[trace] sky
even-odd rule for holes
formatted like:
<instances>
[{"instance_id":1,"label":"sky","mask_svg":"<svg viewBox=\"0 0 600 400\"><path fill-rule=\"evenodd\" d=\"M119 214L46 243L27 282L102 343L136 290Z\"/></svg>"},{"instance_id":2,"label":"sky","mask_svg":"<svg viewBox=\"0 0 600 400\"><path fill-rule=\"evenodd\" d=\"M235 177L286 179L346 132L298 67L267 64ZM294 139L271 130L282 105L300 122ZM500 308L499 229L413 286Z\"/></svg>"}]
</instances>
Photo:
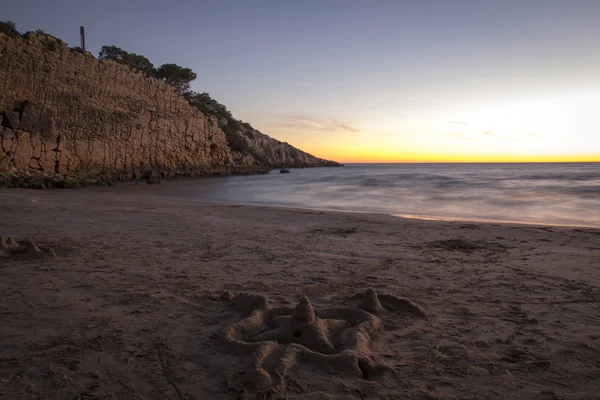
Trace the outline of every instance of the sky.
<instances>
[{"instance_id":1,"label":"sky","mask_svg":"<svg viewBox=\"0 0 600 400\"><path fill-rule=\"evenodd\" d=\"M230 109L235 117L250 123L262 132L320 157L343 162L441 162L600 161L600 0L492 0L396 0L210 1L100 0L0 0L0 20L12 20L20 32L41 29L75 46L79 45L79 25L86 26L86 48L96 54L103 45L114 45L149 58L156 66L172 62L193 69L198 75L191 88L207 93Z\"/></svg>"}]
</instances>

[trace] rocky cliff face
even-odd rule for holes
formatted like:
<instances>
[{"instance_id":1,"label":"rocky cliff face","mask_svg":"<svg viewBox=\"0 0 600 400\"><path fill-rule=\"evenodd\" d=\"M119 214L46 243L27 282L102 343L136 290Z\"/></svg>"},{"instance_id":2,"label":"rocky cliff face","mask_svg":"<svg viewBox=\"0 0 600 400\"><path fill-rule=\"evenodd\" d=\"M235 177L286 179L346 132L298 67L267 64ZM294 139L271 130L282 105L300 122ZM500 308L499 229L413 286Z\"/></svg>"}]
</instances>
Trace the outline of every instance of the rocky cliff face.
<instances>
[{"instance_id":1,"label":"rocky cliff face","mask_svg":"<svg viewBox=\"0 0 600 400\"><path fill-rule=\"evenodd\" d=\"M233 161L250 165L261 165L276 168L294 168L332 166L343 166L336 162L319 158L298 149L285 142L281 142L264 134L259 131L254 129L248 124L242 124L233 132L229 133L228 137L235 136L233 140L237 145L238 151L232 151ZM220 120L221 125L228 122Z\"/></svg>"},{"instance_id":2,"label":"rocky cliff face","mask_svg":"<svg viewBox=\"0 0 600 400\"><path fill-rule=\"evenodd\" d=\"M253 150L263 162L234 152L234 158L216 117L205 115L179 96L166 84L116 62L96 59L90 54L71 49L63 42L48 35L31 33L21 37L8 37L0 32L0 182L16 178L39 177L84 180L88 179L101 180L144 178L150 175L161 176L267 172L272 165L320 165L314 157L260 134L250 141Z\"/></svg>"}]
</instances>

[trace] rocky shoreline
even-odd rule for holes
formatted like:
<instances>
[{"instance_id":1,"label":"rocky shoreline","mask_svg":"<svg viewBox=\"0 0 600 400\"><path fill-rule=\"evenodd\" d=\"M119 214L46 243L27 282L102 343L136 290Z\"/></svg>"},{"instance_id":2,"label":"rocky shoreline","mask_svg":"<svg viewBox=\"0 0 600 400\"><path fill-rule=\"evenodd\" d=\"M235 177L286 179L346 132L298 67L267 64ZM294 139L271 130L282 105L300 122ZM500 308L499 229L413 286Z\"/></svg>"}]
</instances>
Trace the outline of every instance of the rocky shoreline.
<instances>
[{"instance_id":1,"label":"rocky shoreline","mask_svg":"<svg viewBox=\"0 0 600 400\"><path fill-rule=\"evenodd\" d=\"M0 174L0 188L49 189L79 188L97 185L98 186L112 186L118 183L123 183L127 182L132 183L138 182L155 183L159 183L163 180L168 180L180 178L208 176L241 175L266 174L271 171L271 167L256 167L254 168L224 168L220 170L166 173L156 173L151 171L142 176L136 177L118 175L108 176L102 175L95 177L91 176L86 178L78 177L71 177L48 173L40 173L25 171L23 173L5 174Z\"/></svg>"}]
</instances>

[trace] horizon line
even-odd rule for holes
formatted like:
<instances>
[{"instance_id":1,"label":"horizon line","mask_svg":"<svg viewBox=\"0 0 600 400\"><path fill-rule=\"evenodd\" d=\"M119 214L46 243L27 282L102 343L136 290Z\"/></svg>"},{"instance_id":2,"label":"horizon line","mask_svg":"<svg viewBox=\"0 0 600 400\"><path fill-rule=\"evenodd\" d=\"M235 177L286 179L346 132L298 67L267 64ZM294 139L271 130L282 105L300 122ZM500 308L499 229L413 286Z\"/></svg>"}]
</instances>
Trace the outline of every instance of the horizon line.
<instances>
[{"instance_id":1,"label":"horizon line","mask_svg":"<svg viewBox=\"0 0 600 400\"><path fill-rule=\"evenodd\" d=\"M576 163L583 164L596 163L600 163L600 160L596 161L409 161L387 162L355 162L341 161L338 163L345 164L413 164L555 164Z\"/></svg>"}]
</instances>

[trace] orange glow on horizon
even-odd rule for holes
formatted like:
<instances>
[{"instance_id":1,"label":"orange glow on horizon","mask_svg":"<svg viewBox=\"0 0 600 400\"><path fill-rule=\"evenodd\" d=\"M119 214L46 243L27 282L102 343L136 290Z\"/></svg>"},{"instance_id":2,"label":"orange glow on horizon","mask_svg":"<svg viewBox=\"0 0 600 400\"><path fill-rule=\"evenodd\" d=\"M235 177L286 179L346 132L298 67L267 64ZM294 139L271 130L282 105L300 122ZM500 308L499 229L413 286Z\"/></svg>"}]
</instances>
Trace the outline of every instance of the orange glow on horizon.
<instances>
[{"instance_id":1,"label":"orange glow on horizon","mask_svg":"<svg viewBox=\"0 0 600 400\"><path fill-rule=\"evenodd\" d=\"M393 146L382 146L371 143L370 148L366 146L357 146L346 142L337 144L312 146L308 143L303 149L309 153L321 158L348 164L353 163L529 163L588 162L600 162L600 154L584 153L561 154L557 152L549 153L542 151L527 151L523 149L510 153L503 151L494 152L494 148L483 151L463 152L459 151L453 152L450 147L446 153L439 149L427 151L421 146L412 146L401 151L395 151Z\"/></svg>"},{"instance_id":2,"label":"orange glow on horizon","mask_svg":"<svg viewBox=\"0 0 600 400\"><path fill-rule=\"evenodd\" d=\"M600 155L539 155L535 156L527 155L499 155L495 156L465 155L442 154L434 155L400 155L396 157L376 156L367 156L363 157L351 156L339 156L335 154L328 155L322 151L319 155L317 151L318 157L339 162L343 164L362 163L433 163L551 163L574 162L586 162L591 163L600 161Z\"/></svg>"},{"instance_id":3,"label":"orange glow on horizon","mask_svg":"<svg viewBox=\"0 0 600 400\"><path fill-rule=\"evenodd\" d=\"M430 115L408 116L392 112L364 113L347 124L341 124L324 119L322 123L313 122L318 129L304 120L291 120L289 124L280 129L276 136L309 153L322 158L344 163L462 163L543 162L600 162L600 123L596 117L600 96L596 93L574 94L545 99L505 101L500 103L487 103L459 109L446 113L432 111Z\"/></svg>"},{"instance_id":4,"label":"orange glow on horizon","mask_svg":"<svg viewBox=\"0 0 600 400\"><path fill-rule=\"evenodd\" d=\"M393 146L388 143L387 147L374 143L362 146L345 142L343 143L323 143L316 146L312 143L308 143L302 148L309 153L318 157L343 163L525 163L529 162L536 163L569 162L600 162L600 154L584 153L561 154L557 152L549 153L542 151L527 151L523 149L509 153L502 151L495 152L493 148L480 151L467 152L463 151L455 151L450 147L446 153L436 147L435 151L426 151L422 145L405 146L404 151L395 151Z\"/></svg>"}]
</instances>

